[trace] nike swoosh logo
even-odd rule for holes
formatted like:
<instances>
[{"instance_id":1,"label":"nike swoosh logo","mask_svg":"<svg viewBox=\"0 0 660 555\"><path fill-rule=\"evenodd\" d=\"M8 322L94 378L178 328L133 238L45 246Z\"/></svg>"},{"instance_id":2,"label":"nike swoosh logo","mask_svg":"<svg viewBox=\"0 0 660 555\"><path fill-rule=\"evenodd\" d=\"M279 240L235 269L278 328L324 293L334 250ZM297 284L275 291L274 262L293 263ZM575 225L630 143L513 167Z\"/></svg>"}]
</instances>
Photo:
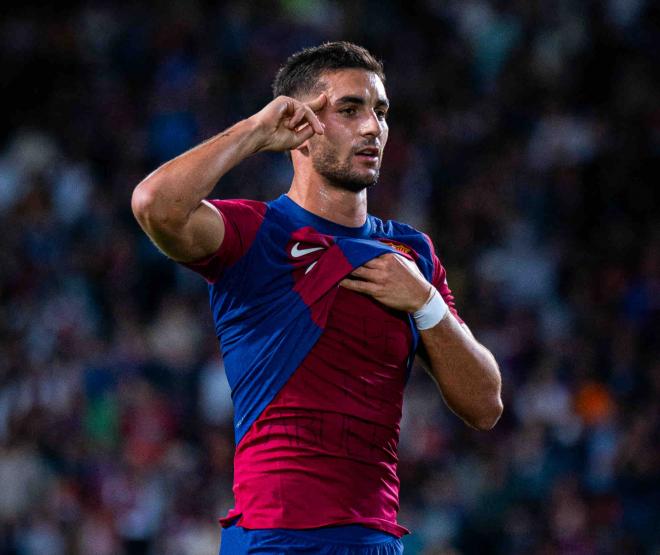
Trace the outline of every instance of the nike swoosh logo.
<instances>
[{"instance_id":1,"label":"nike swoosh logo","mask_svg":"<svg viewBox=\"0 0 660 555\"><path fill-rule=\"evenodd\" d=\"M324 249L326 247L316 247L304 249L299 248L300 243L298 242L291 248L291 256L295 258L301 257L308 254Z\"/></svg>"}]
</instances>

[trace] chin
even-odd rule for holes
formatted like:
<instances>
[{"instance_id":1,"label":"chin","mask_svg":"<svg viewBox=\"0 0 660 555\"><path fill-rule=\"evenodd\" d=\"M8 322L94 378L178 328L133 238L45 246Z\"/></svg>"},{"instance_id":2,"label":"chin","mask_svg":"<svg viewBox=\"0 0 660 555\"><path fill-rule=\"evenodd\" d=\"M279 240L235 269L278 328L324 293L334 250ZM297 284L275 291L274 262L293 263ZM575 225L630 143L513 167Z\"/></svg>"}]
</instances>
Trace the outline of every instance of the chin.
<instances>
[{"instance_id":1,"label":"chin","mask_svg":"<svg viewBox=\"0 0 660 555\"><path fill-rule=\"evenodd\" d=\"M335 187L356 193L371 187L377 183L379 176L379 168L374 167L370 168L360 167L355 167L349 162L342 164L334 163L330 163L322 158L313 165L316 171Z\"/></svg>"},{"instance_id":2,"label":"chin","mask_svg":"<svg viewBox=\"0 0 660 555\"><path fill-rule=\"evenodd\" d=\"M339 188L356 193L372 187L377 184L378 175L371 177L358 177L356 176L352 178L339 180L334 180L334 185Z\"/></svg>"}]
</instances>

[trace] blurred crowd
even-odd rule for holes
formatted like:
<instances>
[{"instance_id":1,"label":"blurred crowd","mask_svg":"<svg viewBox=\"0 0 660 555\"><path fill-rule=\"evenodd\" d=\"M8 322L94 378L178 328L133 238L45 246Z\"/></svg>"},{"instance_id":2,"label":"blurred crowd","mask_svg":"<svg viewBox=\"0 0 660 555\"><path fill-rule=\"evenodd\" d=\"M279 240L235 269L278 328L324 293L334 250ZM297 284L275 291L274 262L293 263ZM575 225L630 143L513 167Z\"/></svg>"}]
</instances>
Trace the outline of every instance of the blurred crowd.
<instances>
[{"instance_id":1,"label":"blurred crowd","mask_svg":"<svg viewBox=\"0 0 660 555\"><path fill-rule=\"evenodd\" d=\"M450 412L422 369L415 369L407 388L400 444L401 523L414 531L403 539L409 555L660 554L660 229L657 206L660 165L660 8L656 2L635 0L529 2L524 0L303 1L116 3L101 1L6 9L0 20L3 111L0 129L0 555L209 555L217 552L221 532L216 521L232 504L232 408L202 278L162 257L136 225L129 206L133 187L159 164L257 110L270 99L270 83L280 63L299 48L342 38L360 43L384 60L391 105L390 136L380 182L370 193L370 211L379 217L401 219L432 235L464 321L497 358L503 375L505 414L491 433L471 431ZM215 197L269 200L285 191L292 174L286 156L264 153L237 166L217 187Z\"/></svg>"}]
</instances>

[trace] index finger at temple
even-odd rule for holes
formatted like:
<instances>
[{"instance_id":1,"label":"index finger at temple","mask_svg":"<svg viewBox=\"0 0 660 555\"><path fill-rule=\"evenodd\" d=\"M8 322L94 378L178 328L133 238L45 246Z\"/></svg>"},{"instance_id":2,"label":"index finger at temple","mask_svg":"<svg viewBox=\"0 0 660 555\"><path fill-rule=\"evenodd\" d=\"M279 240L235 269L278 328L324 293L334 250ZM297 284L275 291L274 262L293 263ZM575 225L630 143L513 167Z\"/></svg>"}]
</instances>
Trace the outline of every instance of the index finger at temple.
<instances>
[{"instance_id":1,"label":"index finger at temple","mask_svg":"<svg viewBox=\"0 0 660 555\"><path fill-rule=\"evenodd\" d=\"M324 106L327 100L326 94L322 93L317 97L306 104L315 112L320 111Z\"/></svg>"},{"instance_id":2,"label":"index finger at temple","mask_svg":"<svg viewBox=\"0 0 660 555\"><path fill-rule=\"evenodd\" d=\"M315 114L310 108L306 106L305 109L305 113L307 121L311 124L317 134L323 134L324 130L323 131L323 126Z\"/></svg>"},{"instance_id":3,"label":"index finger at temple","mask_svg":"<svg viewBox=\"0 0 660 555\"><path fill-rule=\"evenodd\" d=\"M288 127L291 128L296 128L299 124L305 115L305 109L302 105L297 107L294 113L289 122Z\"/></svg>"}]
</instances>

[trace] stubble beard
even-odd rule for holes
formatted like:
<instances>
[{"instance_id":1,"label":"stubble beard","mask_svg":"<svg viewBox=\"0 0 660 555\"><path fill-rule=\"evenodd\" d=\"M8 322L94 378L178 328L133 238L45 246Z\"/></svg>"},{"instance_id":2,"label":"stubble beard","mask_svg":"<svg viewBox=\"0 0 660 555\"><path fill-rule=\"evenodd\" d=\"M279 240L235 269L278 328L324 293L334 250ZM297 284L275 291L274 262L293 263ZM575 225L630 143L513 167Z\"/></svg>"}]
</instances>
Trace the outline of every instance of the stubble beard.
<instances>
[{"instance_id":1,"label":"stubble beard","mask_svg":"<svg viewBox=\"0 0 660 555\"><path fill-rule=\"evenodd\" d=\"M326 178L330 183L338 188L357 193L376 184L379 176L380 167L377 167L375 175L368 175L362 174L355 170L351 166L351 158L340 161L335 150L327 149L312 158L312 164L316 172Z\"/></svg>"}]
</instances>

